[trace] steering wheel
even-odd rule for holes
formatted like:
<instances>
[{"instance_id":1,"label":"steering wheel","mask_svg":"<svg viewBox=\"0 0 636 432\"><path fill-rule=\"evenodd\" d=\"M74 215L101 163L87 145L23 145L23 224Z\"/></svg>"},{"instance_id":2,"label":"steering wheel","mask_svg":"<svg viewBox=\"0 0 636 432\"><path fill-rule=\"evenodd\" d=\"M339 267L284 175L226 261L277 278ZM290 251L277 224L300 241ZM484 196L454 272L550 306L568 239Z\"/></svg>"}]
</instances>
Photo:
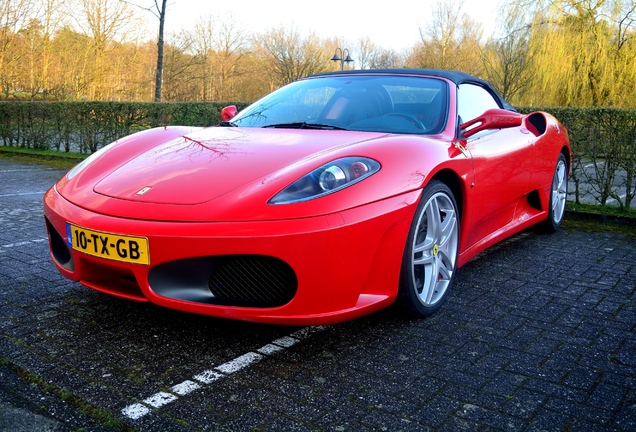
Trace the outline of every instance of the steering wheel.
<instances>
[{"instance_id":1,"label":"steering wheel","mask_svg":"<svg viewBox=\"0 0 636 432\"><path fill-rule=\"evenodd\" d=\"M414 116L410 114L405 113L393 112L394 113L389 113L385 115L388 116L393 116L400 117L408 121L413 124L416 128L421 130L425 130L425 128L422 122Z\"/></svg>"}]
</instances>

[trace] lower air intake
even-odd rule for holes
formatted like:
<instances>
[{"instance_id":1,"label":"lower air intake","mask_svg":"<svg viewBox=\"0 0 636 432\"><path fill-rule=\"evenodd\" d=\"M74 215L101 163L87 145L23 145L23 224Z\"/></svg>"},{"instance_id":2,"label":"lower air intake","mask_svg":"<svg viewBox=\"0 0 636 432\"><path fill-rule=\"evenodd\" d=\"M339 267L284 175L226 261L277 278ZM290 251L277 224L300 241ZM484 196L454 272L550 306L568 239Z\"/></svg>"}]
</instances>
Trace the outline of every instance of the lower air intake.
<instances>
[{"instance_id":1,"label":"lower air intake","mask_svg":"<svg viewBox=\"0 0 636 432\"><path fill-rule=\"evenodd\" d=\"M208 284L209 290L214 296L216 300L226 304L230 304L253 307L272 307L281 306L289 302L296 295L297 285L297 280L294 272L290 266L281 260L271 257L255 255L222 256L218 266L209 277Z\"/></svg>"}]
</instances>

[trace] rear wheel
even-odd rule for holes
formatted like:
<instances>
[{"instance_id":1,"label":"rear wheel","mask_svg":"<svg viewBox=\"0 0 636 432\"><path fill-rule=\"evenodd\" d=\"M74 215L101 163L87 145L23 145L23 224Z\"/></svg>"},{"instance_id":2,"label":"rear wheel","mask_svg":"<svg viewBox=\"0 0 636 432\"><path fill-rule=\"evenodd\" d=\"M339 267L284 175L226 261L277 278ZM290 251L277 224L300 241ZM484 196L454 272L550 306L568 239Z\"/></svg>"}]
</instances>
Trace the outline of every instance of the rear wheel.
<instances>
[{"instance_id":1,"label":"rear wheel","mask_svg":"<svg viewBox=\"0 0 636 432\"><path fill-rule=\"evenodd\" d=\"M429 316L438 310L446 299L455 274L459 247L459 218L455 199L451 191L444 183L433 180L424 189L409 231L409 235L405 248L401 270L399 300L405 310L415 316Z\"/></svg>"},{"instance_id":2,"label":"rear wheel","mask_svg":"<svg viewBox=\"0 0 636 432\"><path fill-rule=\"evenodd\" d=\"M543 223L542 228L548 232L555 232L560 228L565 212L567 196L568 172L566 157L561 153L558 158L552 182L550 194L548 214L547 220Z\"/></svg>"}]
</instances>

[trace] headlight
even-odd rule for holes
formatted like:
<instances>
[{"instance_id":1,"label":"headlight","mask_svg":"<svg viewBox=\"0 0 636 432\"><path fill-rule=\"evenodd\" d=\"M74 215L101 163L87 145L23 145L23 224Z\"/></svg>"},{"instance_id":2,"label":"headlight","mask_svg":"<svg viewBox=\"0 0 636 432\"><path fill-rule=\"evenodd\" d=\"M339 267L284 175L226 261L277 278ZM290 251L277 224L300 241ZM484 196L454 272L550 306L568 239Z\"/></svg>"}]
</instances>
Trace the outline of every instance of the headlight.
<instances>
[{"instance_id":1,"label":"headlight","mask_svg":"<svg viewBox=\"0 0 636 432\"><path fill-rule=\"evenodd\" d=\"M286 204L300 202L309 200L324 196L343 189L356 183L372 175L380 169L380 164L375 160L363 157L347 157L333 161L318 168L302 177L287 187L272 198L269 202L271 204Z\"/></svg>"}]
</instances>

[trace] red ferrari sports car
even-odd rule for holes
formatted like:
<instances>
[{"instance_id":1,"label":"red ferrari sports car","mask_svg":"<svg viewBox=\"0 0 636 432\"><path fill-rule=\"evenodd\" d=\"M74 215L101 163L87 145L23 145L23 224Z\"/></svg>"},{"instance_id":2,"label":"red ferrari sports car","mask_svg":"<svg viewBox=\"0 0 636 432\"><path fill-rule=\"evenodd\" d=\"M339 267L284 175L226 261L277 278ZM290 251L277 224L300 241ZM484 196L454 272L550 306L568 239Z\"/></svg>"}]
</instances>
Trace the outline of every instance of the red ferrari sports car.
<instances>
[{"instance_id":1,"label":"red ferrari sports car","mask_svg":"<svg viewBox=\"0 0 636 432\"><path fill-rule=\"evenodd\" d=\"M64 276L105 293L194 313L241 320L298 325L334 323L367 314L397 302L411 315L426 316L436 311L446 299L458 268L487 247L536 223L551 231L558 230L564 214L571 157L567 131L557 120L543 111L521 116L485 81L460 72L418 69L343 71L314 75L285 86L237 113L233 106L222 110L223 122L214 128L164 127L139 132L107 145L72 169L44 195L44 209L53 262Z\"/></svg>"}]
</instances>

